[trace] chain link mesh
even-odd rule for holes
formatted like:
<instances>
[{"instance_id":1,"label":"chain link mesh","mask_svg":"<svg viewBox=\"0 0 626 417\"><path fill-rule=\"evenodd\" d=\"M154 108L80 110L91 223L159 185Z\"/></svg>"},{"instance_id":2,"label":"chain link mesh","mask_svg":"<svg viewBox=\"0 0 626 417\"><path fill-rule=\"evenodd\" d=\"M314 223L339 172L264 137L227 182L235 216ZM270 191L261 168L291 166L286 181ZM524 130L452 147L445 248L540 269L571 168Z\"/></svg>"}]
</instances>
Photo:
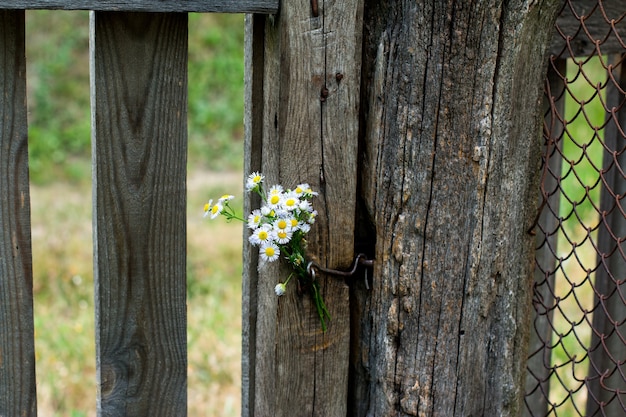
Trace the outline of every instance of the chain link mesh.
<instances>
[{"instance_id":1,"label":"chain link mesh","mask_svg":"<svg viewBox=\"0 0 626 417\"><path fill-rule=\"evenodd\" d=\"M533 304L536 312L532 320L525 402L525 416L626 416L626 200L626 10L624 2L593 0L580 1L566 0L557 21L545 86L544 151L542 169L541 204L535 229L537 245Z\"/></svg>"}]
</instances>

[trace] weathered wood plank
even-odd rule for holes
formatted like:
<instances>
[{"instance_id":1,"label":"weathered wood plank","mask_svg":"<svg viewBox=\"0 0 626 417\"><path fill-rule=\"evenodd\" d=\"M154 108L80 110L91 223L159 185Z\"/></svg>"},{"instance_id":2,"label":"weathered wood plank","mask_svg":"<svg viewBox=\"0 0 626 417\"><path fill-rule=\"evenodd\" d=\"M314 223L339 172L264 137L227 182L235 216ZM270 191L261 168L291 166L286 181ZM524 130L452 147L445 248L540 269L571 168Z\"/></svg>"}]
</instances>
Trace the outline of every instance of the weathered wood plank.
<instances>
[{"instance_id":1,"label":"weathered wood plank","mask_svg":"<svg viewBox=\"0 0 626 417\"><path fill-rule=\"evenodd\" d=\"M567 58L571 56L588 56L601 51L600 53L605 55L619 53L624 53L623 41L626 30L626 21L623 17L626 12L625 4L620 1L572 0L573 11L568 4L564 4L562 12L558 18L556 24L557 30L553 36L550 51L553 55L558 56L562 54L561 58ZM566 48L566 42L567 37L573 38L570 43L571 51ZM584 20L584 29L580 21ZM614 28L610 27L613 20ZM596 50L596 41L599 45Z\"/></svg>"},{"instance_id":2,"label":"weathered wood plank","mask_svg":"<svg viewBox=\"0 0 626 417\"><path fill-rule=\"evenodd\" d=\"M276 13L279 5L279 0L0 0L0 9L49 9L72 10L119 11L167 12L211 12L234 13Z\"/></svg>"},{"instance_id":3,"label":"weathered wood plank","mask_svg":"<svg viewBox=\"0 0 626 417\"><path fill-rule=\"evenodd\" d=\"M262 137L258 138L248 166L259 163L270 185L279 182L288 188L300 182L307 182L321 194L313 202L319 214L308 239L308 255L324 266L341 269L350 266L354 256L354 226L356 191L357 140L360 78L360 50L362 5L360 0L318 1L317 13L313 12L310 2L287 1L282 4L280 13L276 18L268 19L264 36L265 51L264 62L263 103L253 103L253 115L259 109L263 118L246 131L253 132L256 126L262 129ZM350 317L347 285L336 278L318 276L331 317L327 332L323 333L309 294L297 295L296 285L290 285L288 293L278 300L272 290L279 277L286 278L290 270L267 264L259 273L257 284L256 338L254 382L249 384L248 401L254 401L245 411L250 416L346 416L347 404Z\"/></svg>"},{"instance_id":4,"label":"weathered wood plank","mask_svg":"<svg viewBox=\"0 0 626 417\"><path fill-rule=\"evenodd\" d=\"M530 319L534 240L527 232L535 219L538 183L541 84L545 74L545 56L552 33L558 2L494 1L476 3L436 1L395 3L371 1L366 2L363 84L372 88L367 110L362 181L369 222L375 225L376 258L369 314L363 318L369 338L364 339L364 368L369 371L369 401L361 415L390 416L520 416Z\"/></svg>"},{"instance_id":5,"label":"weathered wood plank","mask_svg":"<svg viewBox=\"0 0 626 417\"><path fill-rule=\"evenodd\" d=\"M186 236L185 215L187 84L187 14L162 14L94 12L91 16L91 60L92 82L94 236L98 397L98 415L153 416L186 416L186 372Z\"/></svg>"},{"instance_id":6,"label":"weathered wood plank","mask_svg":"<svg viewBox=\"0 0 626 417\"><path fill-rule=\"evenodd\" d=\"M32 288L32 267L28 162L26 94L26 72L24 42L24 11L0 11L0 90L0 207L0 416L36 416L35 360Z\"/></svg>"},{"instance_id":7,"label":"weathered wood plank","mask_svg":"<svg viewBox=\"0 0 626 417\"><path fill-rule=\"evenodd\" d=\"M600 265L596 272L594 283L595 293L592 327L593 328L589 356L587 415L597 415L617 416L626 414L626 381L623 374L623 362L626 357L626 305L624 300L626 271L626 215L626 179L623 172L626 167L626 138L623 134L626 123L626 108L622 91L626 86L625 55L613 56L613 76L618 85L610 81L607 85L607 108L615 112L607 114L608 122L604 131L604 144L602 180L600 203L600 225L597 236L598 261Z\"/></svg>"},{"instance_id":8,"label":"weathered wood plank","mask_svg":"<svg viewBox=\"0 0 626 417\"><path fill-rule=\"evenodd\" d=\"M265 16L248 14L245 18L245 97L244 101L245 109L244 116L245 140L244 147L245 161L245 173L258 172L262 170L263 116L264 37ZM243 251L242 314L242 416L254 416L255 393L254 388L255 380L257 336L256 332L257 318L258 255L258 251L249 249ZM253 207L260 207L260 198L254 194L244 200L244 213L250 213ZM244 228L244 243L250 235L248 228Z\"/></svg>"}]
</instances>

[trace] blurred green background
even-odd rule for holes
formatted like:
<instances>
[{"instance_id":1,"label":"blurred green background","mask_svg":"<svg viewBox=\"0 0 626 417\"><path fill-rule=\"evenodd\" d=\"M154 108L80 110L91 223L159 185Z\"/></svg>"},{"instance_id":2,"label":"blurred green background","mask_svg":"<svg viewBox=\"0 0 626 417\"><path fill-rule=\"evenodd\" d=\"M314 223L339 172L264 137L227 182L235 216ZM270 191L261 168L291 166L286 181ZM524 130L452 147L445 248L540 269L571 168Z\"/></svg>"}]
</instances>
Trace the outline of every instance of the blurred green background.
<instances>
[{"instance_id":1,"label":"blurred green background","mask_svg":"<svg viewBox=\"0 0 626 417\"><path fill-rule=\"evenodd\" d=\"M89 159L90 147L90 113L88 47L88 12L30 11L27 15L27 46L29 125L29 144L31 179L35 184L44 184L53 178L80 182L90 178L89 165L84 166L84 161ZM214 170L242 169L243 105L243 15L189 14L189 167L209 167Z\"/></svg>"},{"instance_id":2,"label":"blurred green background","mask_svg":"<svg viewBox=\"0 0 626 417\"><path fill-rule=\"evenodd\" d=\"M39 416L95 416L96 395L91 222L90 113L88 48L89 12L31 11L27 13L27 59L34 289ZM209 198L227 193L241 196L243 151L243 15L189 14L189 139L188 192L188 296L189 416L235 416L240 414L241 296L241 225L202 219L203 203ZM214 234L220 235L220 245L212 245Z\"/></svg>"}]
</instances>

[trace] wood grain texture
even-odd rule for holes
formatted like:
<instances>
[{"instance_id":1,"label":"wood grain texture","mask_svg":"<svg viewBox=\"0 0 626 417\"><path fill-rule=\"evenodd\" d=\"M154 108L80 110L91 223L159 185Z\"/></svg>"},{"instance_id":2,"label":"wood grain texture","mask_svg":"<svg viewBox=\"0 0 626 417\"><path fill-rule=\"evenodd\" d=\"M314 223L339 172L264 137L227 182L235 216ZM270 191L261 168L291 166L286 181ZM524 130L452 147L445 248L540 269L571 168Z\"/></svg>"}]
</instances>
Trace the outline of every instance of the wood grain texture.
<instances>
[{"instance_id":1,"label":"wood grain texture","mask_svg":"<svg viewBox=\"0 0 626 417\"><path fill-rule=\"evenodd\" d=\"M268 185L279 183L290 188L301 182L307 182L321 194L312 202L320 214L308 238L308 256L325 266L339 269L349 267L354 257L354 219L355 215L358 118L359 105L362 4L356 0L343 1L318 1L318 17L313 16L310 2L283 1L279 16L267 18L263 41L265 46L262 67L255 66L253 71L263 71L263 101L253 101L249 115L262 114L261 120L248 117L248 136L249 168L259 166L266 175ZM323 333L309 294L298 295L295 285L289 285L289 292L279 299L274 295L273 286L290 273L288 268L272 264L255 273L247 273L246 280L256 279L256 312L247 312L256 319L254 361L254 375L250 370L244 375L253 375L254 381L248 384L246 416L346 416L347 404L350 317L347 284L333 277L320 277L323 295L331 315L327 332ZM252 264L245 267L249 271L258 266ZM248 36L259 33L248 29ZM248 89L257 86L249 81ZM248 263L254 259L248 255Z\"/></svg>"},{"instance_id":2,"label":"wood grain texture","mask_svg":"<svg viewBox=\"0 0 626 417\"><path fill-rule=\"evenodd\" d=\"M117 11L169 12L211 12L234 13L276 13L279 5L279 0L0 0L0 9L51 9L74 10Z\"/></svg>"},{"instance_id":3,"label":"wood grain texture","mask_svg":"<svg viewBox=\"0 0 626 417\"><path fill-rule=\"evenodd\" d=\"M362 181L369 222L375 225L376 258L372 296L362 318L362 366L368 373L367 397L361 399L360 415L391 416L516 416L520 414L530 318L534 239L526 232L535 221L540 153L541 88L546 66L545 58L559 1L529 4L525 1L472 3L453 1L387 3L366 1L363 84L370 87L367 103Z\"/></svg>"},{"instance_id":4,"label":"wood grain texture","mask_svg":"<svg viewBox=\"0 0 626 417\"><path fill-rule=\"evenodd\" d=\"M187 379L186 334L186 209L187 25L187 14L161 14L93 12L91 16L91 44L93 143L94 253L96 292L96 327L98 391L98 414L104 416L186 416Z\"/></svg>"},{"instance_id":5,"label":"wood grain texture","mask_svg":"<svg viewBox=\"0 0 626 417\"><path fill-rule=\"evenodd\" d=\"M24 42L24 11L0 11L0 88L2 92L0 96L0 327L0 416L36 416L35 360L32 288L32 266L28 161L26 92L26 72Z\"/></svg>"},{"instance_id":6,"label":"wood grain texture","mask_svg":"<svg viewBox=\"0 0 626 417\"><path fill-rule=\"evenodd\" d=\"M248 14L245 18L245 48L244 52L245 68L245 76L244 121L245 135L244 152L245 156L244 165L245 173L260 172L262 168L263 118L264 37L265 25L265 16ZM253 416L255 400L255 385L257 335L256 331L258 306L257 299L258 273L257 267L259 260L258 251L247 248L243 253L242 312L242 416ZM260 197L253 194L244 200L244 212L249 213L252 209L260 206ZM247 242L251 232L248 228L244 228L244 242Z\"/></svg>"}]
</instances>

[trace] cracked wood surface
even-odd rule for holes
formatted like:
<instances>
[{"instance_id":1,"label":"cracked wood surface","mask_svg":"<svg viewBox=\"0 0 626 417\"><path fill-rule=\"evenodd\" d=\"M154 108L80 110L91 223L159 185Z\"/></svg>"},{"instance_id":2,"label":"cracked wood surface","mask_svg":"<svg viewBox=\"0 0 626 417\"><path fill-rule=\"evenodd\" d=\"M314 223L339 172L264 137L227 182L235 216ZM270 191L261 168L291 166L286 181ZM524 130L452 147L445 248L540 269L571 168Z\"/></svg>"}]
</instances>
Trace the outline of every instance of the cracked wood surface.
<instances>
[{"instance_id":1,"label":"cracked wood surface","mask_svg":"<svg viewBox=\"0 0 626 417\"><path fill-rule=\"evenodd\" d=\"M366 120L362 182L366 216L375 226L376 239L373 293L362 307L360 356L362 377L360 395L351 399L356 415L397 416L518 415L521 403L531 305L533 238L527 232L535 217L540 154L540 101L545 59L555 17L556 1L530 5L524 1L511 2L505 7L495 0L470 7L462 1L385 4L366 2L365 13L364 84L370 87L364 94Z\"/></svg>"}]
</instances>

